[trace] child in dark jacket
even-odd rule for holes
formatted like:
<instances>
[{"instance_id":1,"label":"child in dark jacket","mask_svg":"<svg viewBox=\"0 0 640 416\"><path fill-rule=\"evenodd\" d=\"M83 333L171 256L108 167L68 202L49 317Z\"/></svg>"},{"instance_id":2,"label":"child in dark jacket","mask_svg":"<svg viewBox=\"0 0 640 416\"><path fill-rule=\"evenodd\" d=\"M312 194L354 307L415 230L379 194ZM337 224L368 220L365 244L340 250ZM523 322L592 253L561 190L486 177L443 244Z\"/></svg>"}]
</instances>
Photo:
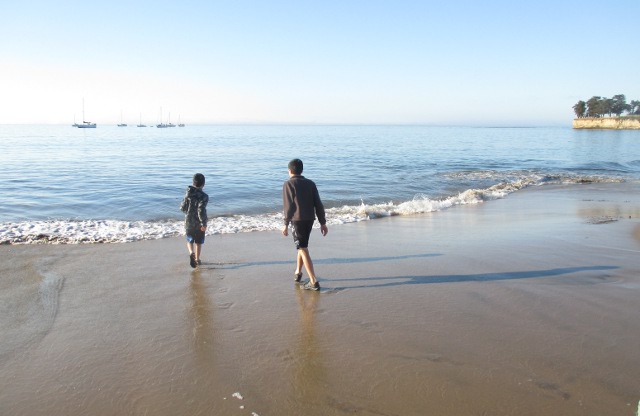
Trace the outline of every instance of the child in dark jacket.
<instances>
[{"instance_id":1,"label":"child in dark jacket","mask_svg":"<svg viewBox=\"0 0 640 416\"><path fill-rule=\"evenodd\" d=\"M206 209L209 199L208 195L203 190L205 183L205 179L204 175L200 173L196 173L193 178L193 185L188 187L180 207L181 211L185 214L185 228L190 265L193 269L201 264L200 256L202 246L205 240L205 233L207 225L207 213Z\"/></svg>"}]
</instances>

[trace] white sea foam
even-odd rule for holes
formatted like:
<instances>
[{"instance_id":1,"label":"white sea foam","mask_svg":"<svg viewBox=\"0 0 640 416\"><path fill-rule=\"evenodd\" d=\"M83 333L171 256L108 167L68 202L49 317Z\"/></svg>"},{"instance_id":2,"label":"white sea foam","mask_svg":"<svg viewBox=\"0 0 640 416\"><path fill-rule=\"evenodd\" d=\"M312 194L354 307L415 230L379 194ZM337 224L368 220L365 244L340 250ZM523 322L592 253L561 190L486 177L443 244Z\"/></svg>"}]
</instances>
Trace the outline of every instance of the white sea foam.
<instances>
[{"instance_id":1,"label":"white sea foam","mask_svg":"<svg viewBox=\"0 0 640 416\"><path fill-rule=\"evenodd\" d=\"M457 194L443 197L434 197L424 194L417 194L411 200L405 201L368 204L363 200L360 205L347 205L327 209L328 225L337 225L399 215L408 215L439 211L460 205L473 204L499 199L526 187L550 184L571 184L601 182L623 182L618 178L577 175L549 176L524 172L520 173L500 174L491 171L481 172L455 173L459 179L470 178L476 179L480 177L494 180L503 179L498 183L485 189L468 189ZM184 234L183 222L179 220L147 221L89 220L50 220L48 221L12 222L0 223L0 244L71 244L94 243L123 243L164 238ZM281 229L283 221L282 213L270 213L258 215L240 215L211 218L207 230L207 235L260 231L275 231Z\"/></svg>"},{"instance_id":2,"label":"white sea foam","mask_svg":"<svg viewBox=\"0 0 640 416\"><path fill-rule=\"evenodd\" d=\"M363 201L356 213L353 220L372 219L397 215L408 215L439 211L459 205L476 204L488 201L504 198L512 193L527 187L549 184L565 184L621 182L623 179L597 176L583 176L577 175L555 176L522 173L517 175L511 174L508 179L485 189L468 189L458 194L442 198L431 198L425 194L417 194L412 200L398 203L393 203L366 205ZM496 179L499 174L489 171L481 172L457 173L459 180L464 176L471 178Z\"/></svg>"}]
</instances>

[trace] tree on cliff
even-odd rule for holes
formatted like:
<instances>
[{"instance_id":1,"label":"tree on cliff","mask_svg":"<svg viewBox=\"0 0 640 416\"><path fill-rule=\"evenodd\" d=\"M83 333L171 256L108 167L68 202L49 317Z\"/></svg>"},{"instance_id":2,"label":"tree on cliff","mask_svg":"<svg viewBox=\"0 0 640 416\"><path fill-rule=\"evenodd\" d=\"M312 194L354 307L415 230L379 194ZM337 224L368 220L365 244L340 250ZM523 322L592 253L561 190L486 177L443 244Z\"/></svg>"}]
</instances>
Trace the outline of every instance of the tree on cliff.
<instances>
[{"instance_id":1,"label":"tree on cliff","mask_svg":"<svg viewBox=\"0 0 640 416\"><path fill-rule=\"evenodd\" d=\"M640 115L640 101L632 99L631 104L627 104L625 94L619 94L610 99L605 97L595 96L589 99L586 103L581 100L573 106L573 110L578 118L587 117L602 117L606 115L610 117L614 114L619 118L622 113L626 112L630 115Z\"/></svg>"},{"instance_id":2,"label":"tree on cliff","mask_svg":"<svg viewBox=\"0 0 640 416\"><path fill-rule=\"evenodd\" d=\"M586 102L585 102L581 100L573 106L573 109L575 113L577 118L582 118L585 116L586 110Z\"/></svg>"},{"instance_id":3,"label":"tree on cliff","mask_svg":"<svg viewBox=\"0 0 640 416\"><path fill-rule=\"evenodd\" d=\"M607 114L610 118L612 114L613 104L613 99L603 98L601 101L600 106L600 110L602 115Z\"/></svg>"},{"instance_id":4,"label":"tree on cliff","mask_svg":"<svg viewBox=\"0 0 640 416\"><path fill-rule=\"evenodd\" d=\"M594 96L587 101L587 117L599 117L605 113L602 110L603 106L601 97L597 96Z\"/></svg>"},{"instance_id":5,"label":"tree on cliff","mask_svg":"<svg viewBox=\"0 0 640 416\"><path fill-rule=\"evenodd\" d=\"M617 94L612 99L612 103L611 112L619 117L624 111L630 112L631 106L626 103L626 98L624 94Z\"/></svg>"}]
</instances>

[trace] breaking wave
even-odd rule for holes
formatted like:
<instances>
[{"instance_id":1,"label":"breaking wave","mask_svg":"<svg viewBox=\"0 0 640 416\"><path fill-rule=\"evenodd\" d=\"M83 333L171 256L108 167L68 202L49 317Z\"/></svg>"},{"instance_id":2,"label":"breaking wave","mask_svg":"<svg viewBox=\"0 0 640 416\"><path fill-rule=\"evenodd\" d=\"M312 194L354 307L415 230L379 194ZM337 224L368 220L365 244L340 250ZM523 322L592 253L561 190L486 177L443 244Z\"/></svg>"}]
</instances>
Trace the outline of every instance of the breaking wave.
<instances>
[{"instance_id":1,"label":"breaking wave","mask_svg":"<svg viewBox=\"0 0 640 416\"><path fill-rule=\"evenodd\" d=\"M363 198L361 205L348 205L326 209L328 225L337 225L399 215L411 215L445 210L459 205L476 204L503 198L512 193L527 187L555 184L614 183L625 182L622 178L580 174L545 175L526 172L498 173L494 171L475 171L450 173L445 175L462 183L466 181L491 180L500 182L483 189L468 189L452 195L437 197L433 197L426 194L416 194L411 200L394 202L368 204ZM20 222L9 222L0 224L0 244L72 244L95 243L123 243L166 238L183 234L183 221L172 219L157 221L85 220L55 220ZM257 215L236 215L211 218L208 226L207 235L260 231L273 231L282 229L282 213L268 213Z\"/></svg>"}]
</instances>

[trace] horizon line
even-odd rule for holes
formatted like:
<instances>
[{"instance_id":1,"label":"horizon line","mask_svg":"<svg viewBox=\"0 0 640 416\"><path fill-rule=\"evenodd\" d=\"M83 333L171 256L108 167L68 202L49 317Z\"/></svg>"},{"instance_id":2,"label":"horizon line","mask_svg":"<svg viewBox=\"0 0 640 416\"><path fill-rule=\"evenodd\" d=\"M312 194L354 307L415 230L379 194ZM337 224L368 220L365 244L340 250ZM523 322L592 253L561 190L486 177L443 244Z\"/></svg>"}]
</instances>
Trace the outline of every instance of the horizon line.
<instances>
[{"instance_id":1,"label":"horizon line","mask_svg":"<svg viewBox=\"0 0 640 416\"><path fill-rule=\"evenodd\" d=\"M186 126L414 126L437 127L457 127L480 128L532 128L555 127L571 127L571 124L551 123L542 124L532 123L508 123L502 124L498 123L476 124L456 124L425 122L381 122L377 123L367 122L275 122L248 121L244 122L198 122L190 123L180 122ZM66 126L73 127L73 125L68 123L4 123L0 122L0 126ZM100 123L91 121L99 126L108 126L117 127L117 123ZM158 123L153 123L146 124L147 127L155 127ZM137 123L126 126L129 127L137 127Z\"/></svg>"}]
</instances>

